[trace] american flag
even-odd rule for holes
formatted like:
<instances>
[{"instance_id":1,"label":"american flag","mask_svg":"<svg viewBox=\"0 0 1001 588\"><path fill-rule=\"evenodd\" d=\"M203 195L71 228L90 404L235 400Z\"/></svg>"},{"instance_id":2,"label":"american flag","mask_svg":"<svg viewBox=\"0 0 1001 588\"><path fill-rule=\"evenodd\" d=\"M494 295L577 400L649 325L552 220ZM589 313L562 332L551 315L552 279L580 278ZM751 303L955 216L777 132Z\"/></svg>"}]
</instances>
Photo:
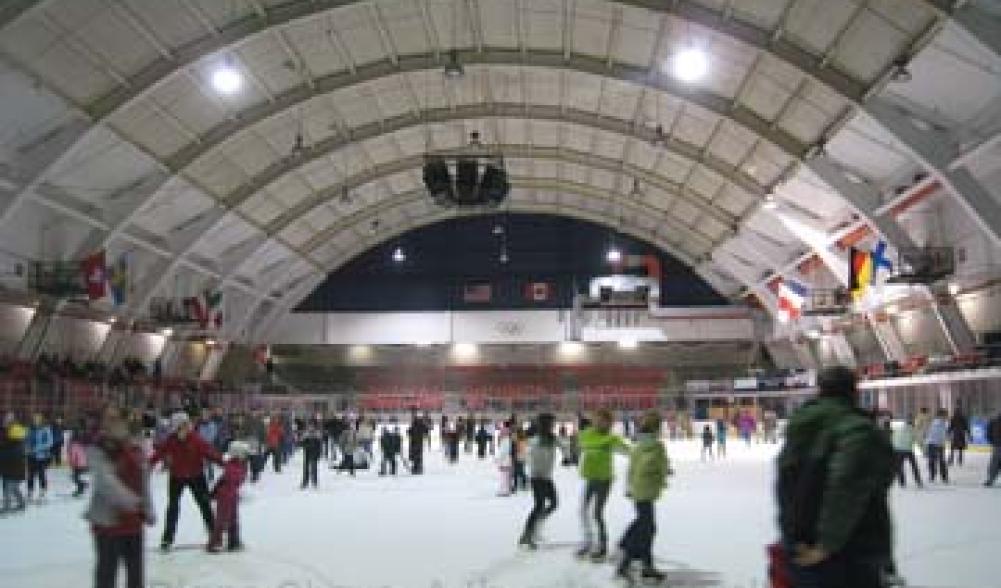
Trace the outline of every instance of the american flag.
<instances>
[{"instance_id":1,"label":"american flag","mask_svg":"<svg viewBox=\"0 0 1001 588\"><path fill-rule=\"evenodd\" d=\"M480 283L468 283L464 285L463 294L463 301L467 303L487 303L491 301L492 297L492 287L490 283L478 282Z\"/></svg>"}]
</instances>

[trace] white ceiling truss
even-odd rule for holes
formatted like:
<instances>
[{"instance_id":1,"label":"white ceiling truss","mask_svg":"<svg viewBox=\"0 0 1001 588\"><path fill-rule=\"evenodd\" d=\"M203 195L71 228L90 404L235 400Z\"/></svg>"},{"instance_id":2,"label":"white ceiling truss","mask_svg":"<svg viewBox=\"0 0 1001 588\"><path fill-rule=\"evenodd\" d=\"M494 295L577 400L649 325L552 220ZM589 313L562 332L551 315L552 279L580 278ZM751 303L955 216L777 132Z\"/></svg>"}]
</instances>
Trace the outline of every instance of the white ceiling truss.
<instances>
[{"instance_id":1,"label":"white ceiling truss","mask_svg":"<svg viewBox=\"0 0 1001 588\"><path fill-rule=\"evenodd\" d=\"M62 120L0 162L3 180L13 187L0 207L0 229L13 226L24 205L39 205L89 228L76 255L123 240L154 254L129 312L136 314L182 269L192 270L277 312L328 271L389 235L456 214L419 205L420 167L426 152L468 152L468 132L479 131L491 153L501 153L512 167L516 194L508 208L583 216L654 242L709 275L716 265L757 293L768 289L756 269L742 277L720 247L759 246L754 266L781 275L811 247L797 240L767 239L770 229L748 229L766 195L777 193L791 205L818 213L834 228L859 217L898 247L912 240L886 210L886 186L908 166L932 173L993 239L1001 243L1001 204L960 164L961 153L940 126L922 127L930 117L883 94L901 67L918 58L946 27L960 31L996 57L1001 47L998 16L978 3L937 0L854 0L828 4L813 0L628 0L346 0L209 2L205 0L22 0L0 7L0 61L66 105ZM100 146L112 143L148 165L102 202L59 181ZM861 169L826 148L864 117L902 161L883 172ZM713 62L711 80L686 85L662 70L664 60L686 46L704 48ZM247 81L243 97L218 96L208 80L212 68L224 62L240 69ZM807 175L824 184L817 193L780 189ZM258 275L263 257L271 270L288 260L283 284ZM446 80L440 68L454 57L466 68L462 80ZM377 218L388 223L378 236L365 236L359 225ZM171 207L192 213L166 219L154 211ZM358 235L350 249L336 245L344 234Z\"/></svg>"}]
</instances>

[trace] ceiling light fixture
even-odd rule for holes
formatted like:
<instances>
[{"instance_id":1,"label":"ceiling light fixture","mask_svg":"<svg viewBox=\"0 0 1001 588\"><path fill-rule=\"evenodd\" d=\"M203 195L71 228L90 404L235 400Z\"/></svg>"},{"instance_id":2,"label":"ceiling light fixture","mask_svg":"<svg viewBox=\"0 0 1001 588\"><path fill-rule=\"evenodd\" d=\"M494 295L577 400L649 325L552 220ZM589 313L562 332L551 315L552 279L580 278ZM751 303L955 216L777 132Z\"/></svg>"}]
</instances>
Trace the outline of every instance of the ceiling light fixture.
<instances>
[{"instance_id":1,"label":"ceiling light fixture","mask_svg":"<svg viewBox=\"0 0 1001 588\"><path fill-rule=\"evenodd\" d=\"M618 340L619 349L628 350L632 350L638 348L638 340L631 338L625 338Z\"/></svg>"},{"instance_id":2,"label":"ceiling light fixture","mask_svg":"<svg viewBox=\"0 0 1001 588\"><path fill-rule=\"evenodd\" d=\"M622 258L622 253L615 245L611 245L606 254L606 259L609 263L616 264L621 262Z\"/></svg>"},{"instance_id":3,"label":"ceiling light fixture","mask_svg":"<svg viewBox=\"0 0 1001 588\"><path fill-rule=\"evenodd\" d=\"M402 247L397 246L394 250L392 254L392 260L396 263L403 263L406 259L406 255Z\"/></svg>"},{"instance_id":4,"label":"ceiling light fixture","mask_svg":"<svg viewBox=\"0 0 1001 588\"><path fill-rule=\"evenodd\" d=\"M230 95L239 91L243 85L243 77L239 70L232 65L228 60L226 63L214 71L211 79L213 87L221 94Z\"/></svg>"},{"instance_id":5,"label":"ceiling light fixture","mask_svg":"<svg viewBox=\"0 0 1001 588\"><path fill-rule=\"evenodd\" d=\"M806 336L811 339L815 340L820 338L821 337L821 333L818 329L813 329L806 332Z\"/></svg>"},{"instance_id":6,"label":"ceiling light fixture","mask_svg":"<svg viewBox=\"0 0 1001 588\"><path fill-rule=\"evenodd\" d=\"M694 48L687 48L674 55L671 61L671 69L675 77L680 80L687 83L693 83L703 78L708 72L709 65L706 53L700 49Z\"/></svg>"},{"instance_id":7,"label":"ceiling light fixture","mask_svg":"<svg viewBox=\"0 0 1001 588\"><path fill-rule=\"evenodd\" d=\"M500 253L499 259L500 263L505 264L509 263L509 256L506 249L502 249Z\"/></svg>"},{"instance_id":8,"label":"ceiling light fixture","mask_svg":"<svg viewBox=\"0 0 1001 588\"><path fill-rule=\"evenodd\" d=\"M770 194L765 196L762 206L766 209L769 210L775 210L779 207L779 203L774 195Z\"/></svg>"},{"instance_id":9,"label":"ceiling light fixture","mask_svg":"<svg viewBox=\"0 0 1001 588\"><path fill-rule=\"evenodd\" d=\"M949 291L951 295L955 296L960 292L961 288L959 284L957 283L950 283L948 286L948 291Z\"/></svg>"}]
</instances>

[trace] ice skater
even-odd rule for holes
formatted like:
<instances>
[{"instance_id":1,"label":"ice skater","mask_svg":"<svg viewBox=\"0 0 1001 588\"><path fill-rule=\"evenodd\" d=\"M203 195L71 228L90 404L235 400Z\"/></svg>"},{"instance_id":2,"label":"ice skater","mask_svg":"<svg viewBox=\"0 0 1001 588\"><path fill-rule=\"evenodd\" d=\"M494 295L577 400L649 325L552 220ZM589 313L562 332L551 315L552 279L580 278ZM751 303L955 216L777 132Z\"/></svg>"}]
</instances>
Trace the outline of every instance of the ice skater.
<instances>
[{"instance_id":1,"label":"ice skater","mask_svg":"<svg viewBox=\"0 0 1001 588\"><path fill-rule=\"evenodd\" d=\"M424 446L425 440L428 436L428 429L425 421L414 414L412 419L412 423L408 429L409 455L411 466L410 470L413 475L419 475L423 474L423 462Z\"/></svg>"},{"instance_id":2,"label":"ice skater","mask_svg":"<svg viewBox=\"0 0 1001 588\"><path fill-rule=\"evenodd\" d=\"M937 413L935 418L930 422L925 442L926 443L930 482L934 482L936 477L940 475L943 483L948 484L948 467L945 458L945 446L948 433L948 427L946 419L947 414L944 409L940 409Z\"/></svg>"},{"instance_id":3,"label":"ice skater","mask_svg":"<svg viewBox=\"0 0 1001 588\"><path fill-rule=\"evenodd\" d=\"M527 460L534 505L529 515L519 542L519 546L533 550L537 548L537 527L556 510L558 503L556 489L552 480L556 451L559 446L553 432L554 418L552 414L544 413L537 418L535 437L528 443Z\"/></svg>"},{"instance_id":4,"label":"ice skater","mask_svg":"<svg viewBox=\"0 0 1001 588\"><path fill-rule=\"evenodd\" d=\"M25 497L21 490L20 485L25 479L24 441L27 433L25 427L19 423L13 413L9 413L4 417L3 429L0 433L0 475L3 481L3 500L1 513L22 512L26 507Z\"/></svg>"},{"instance_id":5,"label":"ice skater","mask_svg":"<svg viewBox=\"0 0 1001 588\"><path fill-rule=\"evenodd\" d=\"M36 478L39 486L38 501L45 500L48 485L46 475L53 445L53 437L51 429L45 422L42 414L35 414L25 440L25 451L27 458L28 473L27 484L27 498L30 502L33 496Z\"/></svg>"},{"instance_id":6,"label":"ice skater","mask_svg":"<svg viewBox=\"0 0 1001 588\"><path fill-rule=\"evenodd\" d=\"M719 418L715 420L716 434L716 441L717 449L716 454L717 458L726 458L726 448L728 432L728 424L726 420L727 419Z\"/></svg>"},{"instance_id":7,"label":"ice skater","mask_svg":"<svg viewBox=\"0 0 1001 588\"><path fill-rule=\"evenodd\" d=\"M511 435L508 427L505 426L500 429L498 448L495 457L495 463L497 464L500 480L500 486L497 495L503 497L509 496L513 493L512 486L512 478L513 460L512 455L513 449Z\"/></svg>"},{"instance_id":8,"label":"ice skater","mask_svg":"<svg viewBox=\"0 0 1001 588\"><path fill-rule=\"evenodd\" d=\"M963 412L961 407L957 405L953 415L949 422L948 431L950 438L950 452L948 462L948 466L953 466L953 464L958 462L959 467L963 465L964 452L967 448L970 435L970 425L969 420Z\"/></svg>"},{"instance_id":9,"label":"ice skater","mask_svg":"<svg viewBox=\"0 0 1001 588\"><path fill-rule=\"evenodd\" d=\"M148 472L141 447L130 437L127 421L118 411L110 410L103 415L99 440L88 448L88 460L91 469L93 486L89 506L83 517L90 523L96 554L94 588L115 588L119 563L125 566L128 588L144 588L144 539L143 526L155 524L155 513L149 493Z\"/></svg>"},{"instance_id":10,"label":"ice skater","mask_svg":"<svg viewBox=\"0 0 1001 588\"><path fill-rule=\"evenodd\" d=\"M186 487L190 491L199 509L207 530L210 534L214 527L214 520L205 473L205 462L210 461L223 466L221 454L208 444L192 429L190 419L185 412L177 412L171 418L171 425L174 432L162 443L156 446L150 458L150 467L161 461L166 461L170 473L168 491L168 505L166 513L166 520L160 547L162 551L169 551L173 545L179 513L179 498Z\"/></svg>"},{"instance_id":11,"label":"ice skater","mask_svg":"<svg viewBox=\"0 0 1001 588\"><path fill-rule=\"evenodd\" d=\"M83 479L83 475L87 470L87 462L85 440L85 434L82 425L77 427L71 432L70 441L67 448L67 459L68 465L71 471L71 478L76 488L72 495L74 498L78 498L85 492L88 485Z\"/></svg>"},{"instance_id":12,"label":"ice skater","mask_svg":"<svg viewBox=\"0 0 1001 588\"><path fill-rule=\"evenodd\" d=\"M576 553L577 557L587 557L596 562L604 561L607 553L607 533L604 517L604 509L613 481L613 454L618 453L627 453L629 448L626 442L620 437L611 432L613 417L609 410L601 409L594 415L593 424L582 427L578 435L580 455L580 475L584 483L580 508L580 516L583 539ZM597 536L593 534L592 521L597 527Z\"/></svg>"},{"instance_id":13,"label":"ice skater","mask_svg":"<svg viewBox=\"0 0 1001 588\"><path fill-rule=\"evenodd\" d=\"M310 483L314 489L318 487L318 463L322 454L323 446L322 434L316 421L310 421L306 426L300 440L300 444L303 450L303 469L302 480L300 488L305 490Z\"/></svg>"},{"instance_id":14,"label":"ice skater","mask_svg":"<svg viewBox=\"0 0 1001 588\"><path fill-rule=\"evenodd\" d=\"M380 450L382 458L381 462L379 475L383 476L388 473L394 476L397 476L397 459L401 451L402 440L400 436L398 426L394 425L391 430L389 427L384 428L380 437Z\"/></svg>"},{"instance_id":15,"label":"ice skater","mask_svg":"<svg viewBox=\"0 0 1001 588\"><path fill-rule=\"evenodd\" d=\"M654 410L644 414L640 420L637 441L631 453L628 474L629 494L634 502L637 515L624 534L619 543L623 556L616 570L615 577L629 586L635 585L630 569L633 561L642 562L641 580L660 583L666 576L654 566L652 548L656 530L654 504L666 486L666 479L672 472L665 448L659 437L661 425L660 415Z\"/></svg>"},{"instance_id":16,"label":"ice skater","mask_svg":"<svg viewBox=\"0 0 1001 588\"><path fill-rule=\"evenodd\" d=\"M713 447L715 439L710 425L706 424L703 428L702 437L702 442L701 459L704 463L706 461L706 457L708 454L709 460L713 460Z\"/></svg>"},{"instance_id":17,"label":"ice skater","mask_svg":"<svg viewBox=\"0 0 1001 588\"><path fill-rule=\"evenodd\" d=\"M481 421L475 435L475 441L477 449L477 457L482 460L486 457L487 445L490 437L486 429L486 421Z\"/></svg>"},{"instance_id":18,"label":"ice skater","mask_svg":"<svg viewBox=\"0 0 1001 588\"><path fill-rule=\"evenodd\" d=\"M899 486L906 487L905 468L905 463L909 462L916 485L919 487L923 486L916 458L913 450L915 443L915 435L913 423L913 419L909 417L892 432L892 442L896 457L897 471Z\"/></svg>"},{"instance_id":19,"label":"ice skater","mask_svg":"<svg viewBox=\"0 0 1001 588\"><path fill-rule=\"evenodd\" d=\"M216 516L206 550L211 553L218 553L222 547L222 535L226 534L228 551L237 551L243 549L240 533L239 514L239 490L247 475L247 459L249 448L246 444L240 441L235 441L230 444L229 451L229 458L223 466L223 472L212 491L212 498L217 502Z\"/></svg>"},{"instance_id":20,"label":"ice skater","mask_svg":"<svg viewBox=\"0 0 1001 588\"><path fill-rule=\"evenodd\" d=\"M1001 412L987 424L985 433L987 441L991 445L992 449L986 480L983 485L986 487L992 487L1001 469Z\"/></svg>"}]
</instances>

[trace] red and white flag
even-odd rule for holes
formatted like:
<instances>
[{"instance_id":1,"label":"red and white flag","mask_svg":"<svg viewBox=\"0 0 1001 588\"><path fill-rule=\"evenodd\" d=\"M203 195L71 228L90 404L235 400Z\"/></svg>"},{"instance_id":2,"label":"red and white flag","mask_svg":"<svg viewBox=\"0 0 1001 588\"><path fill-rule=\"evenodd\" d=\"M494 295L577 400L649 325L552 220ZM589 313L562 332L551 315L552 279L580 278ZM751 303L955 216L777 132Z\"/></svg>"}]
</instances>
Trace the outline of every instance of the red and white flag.
<instances>
[{"instance_id":1,"label":"red and white flag","mask_svg":"<svg viewBox=\"0 0 1001 588\"><path fill-rule=\"evenodd\" d=\"M105 297L106 293L107 271L105 257L105 251L102 249L83 259L81 263L81 270L89 300L97 300Z\"/></svg>"}]
</instances>

